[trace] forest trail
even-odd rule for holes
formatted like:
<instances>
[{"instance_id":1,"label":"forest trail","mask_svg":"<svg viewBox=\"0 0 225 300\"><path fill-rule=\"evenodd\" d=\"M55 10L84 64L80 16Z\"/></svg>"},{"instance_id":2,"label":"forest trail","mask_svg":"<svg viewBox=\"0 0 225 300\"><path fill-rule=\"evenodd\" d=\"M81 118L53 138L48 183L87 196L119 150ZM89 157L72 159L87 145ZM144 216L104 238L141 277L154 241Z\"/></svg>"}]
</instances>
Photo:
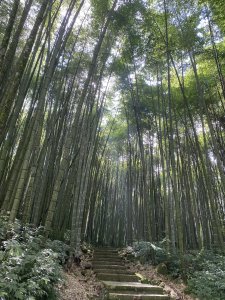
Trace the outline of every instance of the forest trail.
<instances>
[{"instance_id":1,"label":"forest trail","mask_svg":"<svg viewBox=\"0 0 225 300\"><path fill-rule=\"evenodd\" d=\"M127 300L134 299L169 300L168 296L163 294L163 288L158 286L147 284L143 284L139 282L139 278L133 273L127 269L122 260L119 256L117 249L107 248L101 248L95 250L93 260L93 269L98 279L103 282L104 285L108 291L108 299L116 299Z\"/></svg>"}]
</instances>

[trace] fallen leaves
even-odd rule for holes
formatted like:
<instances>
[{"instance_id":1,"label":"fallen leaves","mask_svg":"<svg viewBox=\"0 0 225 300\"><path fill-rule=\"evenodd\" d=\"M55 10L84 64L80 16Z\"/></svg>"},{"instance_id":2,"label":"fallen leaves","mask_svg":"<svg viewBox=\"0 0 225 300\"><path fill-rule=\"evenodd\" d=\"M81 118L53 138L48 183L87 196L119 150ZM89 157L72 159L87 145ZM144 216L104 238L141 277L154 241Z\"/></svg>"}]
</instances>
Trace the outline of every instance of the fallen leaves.
<instances>
[{"instance_id":1,"label":"fallen leaves","mask_svg":"<svg viewBox=\"0 0 225 300\"><path fill-rule=\"evenodd\" d=\"M61 286L59 288L60 300L81 300L100 299L101 295L103 292L103 286L96 278L94 273L91 268L90 257L82 256L81 260L81 264L79 267L74 264L69 271L64 273L65 283Z\"/></svg>"}]
</instances>

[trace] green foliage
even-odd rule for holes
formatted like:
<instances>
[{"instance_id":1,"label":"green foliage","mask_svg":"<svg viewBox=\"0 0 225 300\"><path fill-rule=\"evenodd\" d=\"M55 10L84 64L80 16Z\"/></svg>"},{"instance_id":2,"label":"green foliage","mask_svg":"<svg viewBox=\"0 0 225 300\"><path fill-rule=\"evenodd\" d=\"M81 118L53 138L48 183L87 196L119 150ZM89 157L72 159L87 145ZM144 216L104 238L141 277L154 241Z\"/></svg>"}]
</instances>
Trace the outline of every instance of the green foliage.
<instances>
[{"instance_id":1,"label":"green foliage","mask_svg":"<svg viewBox=\"0 0 225 300\"><path fill-rule=\"evenodd\" d=\"M68 259L68 258L70 247L66 244L61 241L57 240L50 241L52 240L47 240L45 247L48 248L49 248L56 253L57 253L60 264L64 265Z\"/></svg>"},{"instance_id":2,"label":"green foliage","mask_svg":"<svg viewBox=\"0 0 225 300\"><path fill-rule=\"evenodd\" d=\"M97 29L104 21L106 16L110 9L111 5L111 1L107 0L108 1L95 0L91 0L91 4L93 13L93 26Z\"/></svg>"},{"instance_id":3,"label":"green foliage","mask_svg":"<svg viewBox=\"0 0 225 300\"><path fill-rule=\"evenodd\" d=\"M30 226L22 226L17 220L15 223L11 224L7 222L7 217L0 217L0 237L1 241L0 258L1 269L0 270L0 298L5 299L56 299L56 294L53 286L61 280L61 264L65 263L68 249L68 246L59 241L54 241L46 240L42 234L42 228L34 228Z\"/></svg>"},{"instance_id":4,"label":"green foliage","mask_svg":"<svg viewBox=\"0 0 225 300\"><path fill-rule=\"evenodd\" d=\"M188 287L187 291L192 293L196 295L200 299L208 300L212 299L216 300L225 299L225 257L220 255L211 253L211 254L207 256L203 259L201 257L201 263L196 265L200 270L195 271L192 275L190 279L188 279Z\"/></svg>"},{"instance_id":5,"label":"green foliage","mask_svg":"<svg viewBox=\"0 0 225 300\"><path fill-rule=\"evenodd\" d=\"M134 243L133 248L133 254L143 263L150 262L153 264L165 263L170 277L175 278L182 277L187 279L187 287L186 292L196 295L201 300L218 300L225 299L225 257L212 251L206 251L202 250L201 252L195 251L190 251L184 254L181 262L178 255L172 255L166 252L166 251L163 247L163 243L153 243L143 241Z\"/></svg>"},{"instance_id":6,"label":"green foliage","mask_svg":"<svg viewBox=\"0 0 225 300\"><path fill-rule=\"evenodd\" d=\"M145 11L145 5L141 2L143 1L135 0L134 1L126 2L123 6L122 4L114 14L114 18L115 20L114 24L115 28L120 30L124 28L125 34L127 29L128 28L134 25L134 21L136 26L140 20L140 14L143 14Z\"/></svg>"},{"instance_id":7,"label":"green foliage","mask_svg":"<svg viewBox=\"0 0 225 300\"><path fill-rule=\"evenodd\" d=\"M0 219L0 241L4 240L7 234L8 230L7 225L8 221L8 217L4 216L1 216Z\"/></svg>"},{"instance_id":8,"label":"green foliage","mask_svg":"<svg viewBox=\"0 0 225 300\"><path fill-rule=\"evenodd\" d=\"M9 0L4 0L0 1L0 7L1 5L0 14L0 42L2 42L2 38L4 34L4 32L6 28L9 17L9 12L13 4L13 1Z\"/></svg>"},{"instance_id":9,"label":"green foliage","mask_svg":"<svg viewBox=\"0 0 225 300\"><path fill-rule=\"evenodd\" d=\"M135 257L139 258L139 260L143 263L148 262L152 262L153 264L157 264L161 262L166 260L167 255L165 250L157 245L150 242L140 241L142 242L136 242L133 244L133 248Z\"/></svg>"},{"instance_id":10,"label":"green foliage","mask_svg":"<svg viewBox=\"0 0 225 300\"><path fill-rule=\"evenodd\" d=\"M225 29L225 22L224 18L225 4L224 0L202 0L199 2L207 5L208 4L213 14L213 19L224 33Z\"/></svg>"}]
</instances>

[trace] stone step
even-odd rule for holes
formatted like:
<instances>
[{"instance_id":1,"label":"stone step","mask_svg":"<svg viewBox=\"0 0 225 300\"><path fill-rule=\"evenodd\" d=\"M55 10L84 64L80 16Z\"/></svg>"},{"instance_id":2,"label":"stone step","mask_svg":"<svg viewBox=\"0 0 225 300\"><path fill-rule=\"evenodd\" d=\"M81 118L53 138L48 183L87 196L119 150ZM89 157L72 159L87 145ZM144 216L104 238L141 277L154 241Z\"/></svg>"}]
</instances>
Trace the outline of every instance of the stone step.
<instances>
[{"instance_id":1,"label":"stone step","mask_svg":"<svg viewBox=\"0 0 225 300\"><path fill-rule=\"evenodd\" d=\"M111 292L117 292L124 293L129 291L129 293L132 292L140 293L157 294L163 294L163 288L158 286L147 284L143 284L139 282L121 282L107 281L103 281L103 283L107 289Z\"/></svg>"},{"instance_id":2,"label":"stone step","mask_svg":"<svg viewBox=\"0 0 225 300\"><path fill-rule=\"evenodd\" d=\"M112 252L113 251L103 251L97 252L99 251L94 251L94 254L99 255L118 255L120 254L116 251Z\"/></svg>"},{"instance_id":3,"label":"stone step","mask_svg":"<svg viewBox=\"0 0 225 300\"><path fill-rule=\"evenodd\" d=\"M108 299L117 299L126 300L137 299L164 300L169 300L169 296L163 294L163 288L158 286L154 286L149 284L143 284L138 281L140 279L136 275L127 269L123 260L119 257L117 249L103 248L99 249L99 248L95 250L93 260L93 269L96 274L97 278L103 282L105 286L108 291Z\"/></svg>"},{"instance_id":4,"label":"stone step","mask_svg":"<svg viewBox=\"0 0 225 300\"><path fill-rule=\"evenodd\" d=\"M93 250L95 251L93 252L98 253L118 253L118 250L114 248L109 249L111 248L98 248Z\"/></svg>"},{"instance_id":5,"label":"stone step","mask_svg":"<svg viewBox=\"0 0 225 300\"><path fill-rule=\"evenodd\" d=\"M169 296L165 295L161 295L145 294L139 294L135 293L131 294L111 293L109 293L108 299L111 300L111 299L124 300L142 300L142 299L145 300L169 300Z\"/></svg>"},{"instance_id":6,"label":"stone step","mask_svg":"<svg viewBox=\"0 0 225 300\"><path fill-rule=\"evenodd\" d=\"M93 260L93 261L92 263L96 265L104 265L102 266L107 265L124 265L124 262L120 260Z\"/></svg>"},{"instance_id":7,"label":"stone step","mask_svg":"<svg viewBox=\"0 0 225 300\"><path fill-rule=\"evenodd\" d=\"M112 269L125 270L126 270L126 267L124 265L120 264L121 265L115 264L96 264L98 263L94 264L93 262L93 269L95 270L104 268L105 269L110 269L108 270Z\"/></svg>"},{"instance_id":8,"label":"stone step","mask_svg":"<svg viewBox=\"0 0 225 300\"><path fill-rule=\"evenodd\" d=\"M134 273L126 270L127 269L119 269L117 268L108 270L110 269L107 268L104 268L100 269L95 269L95 273L109 273L110 271L110 274L123 274L134 275Z\"/></svg>"},{"instance_id":9,"label":"stone step","mask_svg":"<svg viewBox=\"0 0 225 300\"><path fill-rule=\"evenodd\" d=\"M123 274L119 274L103 273L100 273L96 274L98 279L100 280L111 281L128 282L138 282L138 277L135 275Z\"/></svg>"},{"instance_id":10,"label":"stone step","mask_svg":"<svg viewBox=\"0 0 225 300\"><path fill-rule=\"evenodd\" d=\"M95 253L94 252L93 257L109 257L120 258L118 254L116 253Z\"/></svg>"},{"instance_id":11,"label":"stone step","mask_svg":"<svg viewBox=\"0 0 225 300\"><path fill-rule=\"evenodd\" d=\"M124 263L124 261L122 259L118 258L109 258L109 259L106 257L102 258L93 258L93 263L96 262L116 262L118 264Z\"/></svg>"},{"instance_id":12,"label":"stone step","mask_svg":"<svg viewBox=\"0 0 225 300\"><path fill-rule=\"evenodd\" d=\"M123 260L119 257L117 257L113 256L115 257L101 256L94 256L93 259L93 261L100 260L106 260L104 261L108 260L106 261L111 260L109 261L113 260L117 261L121 261Z\"/></svg>"},{"instance_id":13,"label":"stone step","mask_svg":"<svg viewBox=\"0 0 225 300\"><path fill-rule=\"evenodd\" d=\"M114 257L119 257L119 256L117 252L116 253L108 252L100 252L102 253L96 252L98 253L95 252L92 254L96 257L97 256L104 256L111 257L109 256Z\"/></svg>"},{"instance_id":14,"label":"stone step","mask_svg":"<svg viewBox=\"0 0 225 300\"><path fill-rule=\"evenodd\" d=\"M97 261L93 261L93 266L96 265L103 265L101 266L106 265L123 265L123 262L121 261L110 261L104 260L101 260Z\"/></svg>"},{"instance_id":15,"label":"stone step","mask_svg":"<svg viewBox=\"0 0 225 300\"><path fill-rule=\"evenodd\" d=\"M120 259L122 258L117 255L107 254L94 254L93 256L94 260L96 258L107 258L111 259L112 258Z\"/></svg>"}]
</instances>

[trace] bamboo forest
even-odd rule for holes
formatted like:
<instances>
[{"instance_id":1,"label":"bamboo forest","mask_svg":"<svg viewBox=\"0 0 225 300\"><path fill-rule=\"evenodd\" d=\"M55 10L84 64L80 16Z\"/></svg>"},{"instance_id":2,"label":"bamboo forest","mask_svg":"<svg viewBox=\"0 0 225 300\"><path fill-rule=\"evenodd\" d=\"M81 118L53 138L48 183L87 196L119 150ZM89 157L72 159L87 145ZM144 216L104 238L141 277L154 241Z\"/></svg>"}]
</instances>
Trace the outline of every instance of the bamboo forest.
<instances>
[{"instance_id":1,"label":"bamboo forest","mask_svg":"<svg viewBox=\"0 0 225 300\"><path fill-rule=\"evenodd\" d=\"M225 300L225 68L225 0L0 0L0 300L103 299L177 299Z\"/></svg>"}]
</instances>

